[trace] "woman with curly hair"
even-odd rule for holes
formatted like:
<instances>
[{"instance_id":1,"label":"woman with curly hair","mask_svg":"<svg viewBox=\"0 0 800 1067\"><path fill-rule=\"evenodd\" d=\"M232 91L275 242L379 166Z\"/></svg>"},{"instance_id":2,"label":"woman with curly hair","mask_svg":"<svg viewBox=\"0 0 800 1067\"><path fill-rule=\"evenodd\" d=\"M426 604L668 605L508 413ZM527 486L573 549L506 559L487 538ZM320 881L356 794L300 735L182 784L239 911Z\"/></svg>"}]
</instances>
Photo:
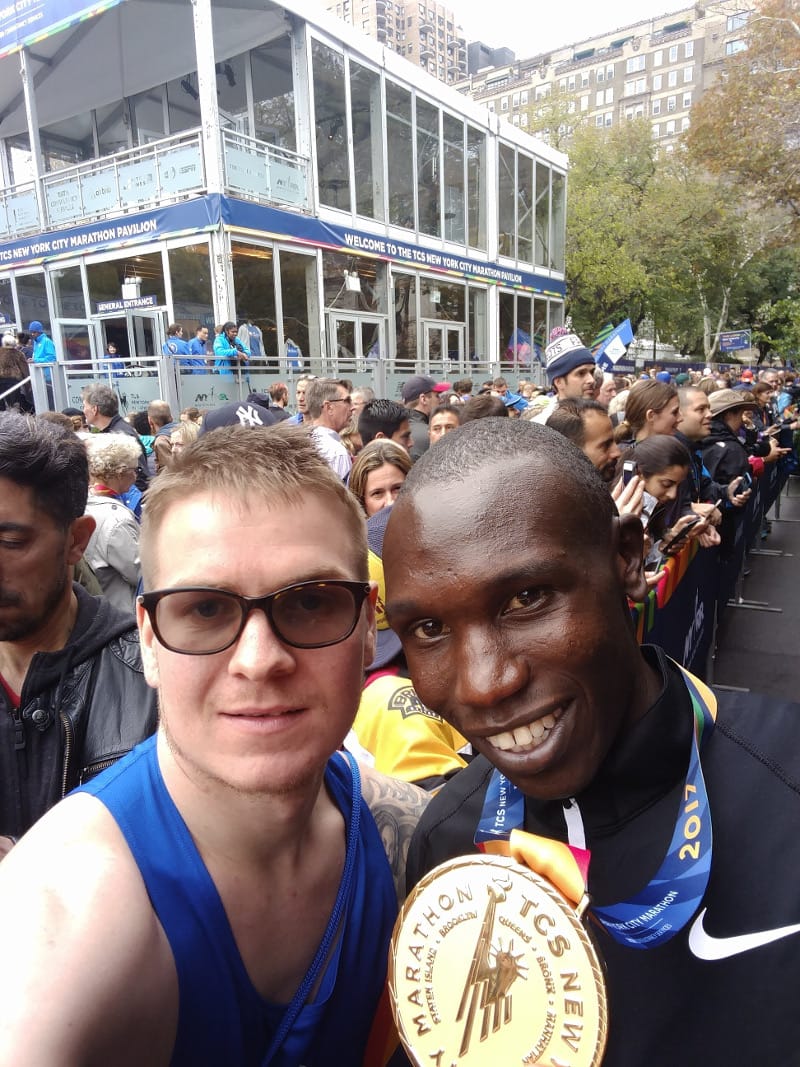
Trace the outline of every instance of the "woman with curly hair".
<instances>
[{"instance_id":1,"label":"woman with curly hair","mask_svg":"<svg viewBox=\"0 0 800 1067\"><path fill-rule=\"evenodd\" d=\"M89 463L90 482L86 513L95 519L96 527L87 547L85 557L99 579L105 597L118 608L133 612L139 576L139 525L134 515L120 497L134 485L140 451L137 439L123 434L99 434L89 436L86 440Z\"/></svg>"}]
</instances>

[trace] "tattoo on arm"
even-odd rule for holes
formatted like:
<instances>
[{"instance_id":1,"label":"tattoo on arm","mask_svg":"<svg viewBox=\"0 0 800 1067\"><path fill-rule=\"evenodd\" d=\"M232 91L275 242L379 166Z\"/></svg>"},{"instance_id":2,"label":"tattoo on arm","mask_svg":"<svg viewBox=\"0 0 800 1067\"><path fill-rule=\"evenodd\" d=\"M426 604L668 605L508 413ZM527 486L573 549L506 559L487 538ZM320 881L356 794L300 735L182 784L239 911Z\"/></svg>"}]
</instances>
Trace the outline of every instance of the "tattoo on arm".
<instances>
[{"instance_id":1,"label":"tattoo on arm","mask_svg":"<svg viewBox=\"0 0 800 1067\"><path fill-rule=\"evenodd\" d=\"M392 870L399 903L405 898L405 864L410 841L420 817L431 797L423 790L409 783L395 779L366 768L362 768L362 792L376 822Z\"/></svg>"}]
</instances>

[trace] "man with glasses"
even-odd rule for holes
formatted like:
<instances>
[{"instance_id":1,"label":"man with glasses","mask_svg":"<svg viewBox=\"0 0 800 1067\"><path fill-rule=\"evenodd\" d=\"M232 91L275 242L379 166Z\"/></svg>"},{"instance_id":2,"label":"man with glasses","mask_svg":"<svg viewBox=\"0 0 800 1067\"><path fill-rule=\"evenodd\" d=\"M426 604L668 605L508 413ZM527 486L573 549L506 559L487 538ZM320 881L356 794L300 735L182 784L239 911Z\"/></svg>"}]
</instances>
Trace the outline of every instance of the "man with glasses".
<instances>
[{"instance_id":1,"label":"man with glasses","mask_svg":"<svg viewBox=\"0 0 800 1067\"><path fill-rule=\"evenodd\" d=\"M358 766L339 751L358 707L364 669L374 656L376 587L369 582L363 514L300 431L234 427L201 438L156 480L148 500L140 544L145 589L137 610L146 678L159 692L160 731L96 784L58 805L0 867L0 978L5 988L0 1062L43 1063L361 1065L369 1039L386 1047L380 1002L408 839L426 798L419 790Z\"/></svg>"},{"instance_id":2,"label":"man with glasses","mask_svg":"<svg viewBox=\"0 0 800 1067\"><path fill-rule=\"evenodd\" d=\"M342 442L339 434L348 424L352 414L353 402L346 383L341 380L325 378L317 378L308 382L306 393L307 416L313 426L311 438L320 455L336 474L345 481L349 475L353 459Z\"/></svg>"}]
</instances>

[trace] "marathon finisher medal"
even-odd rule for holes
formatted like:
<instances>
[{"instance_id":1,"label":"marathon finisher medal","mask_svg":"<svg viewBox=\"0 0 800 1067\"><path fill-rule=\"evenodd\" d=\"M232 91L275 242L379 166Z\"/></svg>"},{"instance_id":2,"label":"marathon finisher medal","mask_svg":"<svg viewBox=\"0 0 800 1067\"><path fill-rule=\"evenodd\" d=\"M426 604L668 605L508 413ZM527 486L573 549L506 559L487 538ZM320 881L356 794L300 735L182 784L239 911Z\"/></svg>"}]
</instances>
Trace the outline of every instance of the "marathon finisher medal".
<instances>
[{"instance_id":1,"label":"marathon finisher medal","mask_svg":"<svg viewBox=\"0 0 800 1067\"><path fill-rule=\"evenodd\" d=\"M577 912L549 881L509 858L497 855L470 856L445 862L423 878L406 901L394 929L389 961L389 986L394 1017L404 1048L417 1067L509 1067L516 1064L546 1064L552 1067L591 1067L600 1063L607 1035L607 1004L601 965Z\"/></svg>"}]
</instances>

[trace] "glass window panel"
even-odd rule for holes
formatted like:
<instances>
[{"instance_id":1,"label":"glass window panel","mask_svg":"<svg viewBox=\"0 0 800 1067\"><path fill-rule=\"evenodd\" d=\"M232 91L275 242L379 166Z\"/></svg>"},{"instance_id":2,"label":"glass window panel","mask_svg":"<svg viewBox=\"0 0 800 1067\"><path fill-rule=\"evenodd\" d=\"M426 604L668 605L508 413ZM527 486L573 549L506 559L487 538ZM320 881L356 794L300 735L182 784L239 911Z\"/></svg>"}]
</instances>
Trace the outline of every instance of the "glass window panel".
<instances>
[{"instance_id":1,"label":"glass window panel","mask_svg":"<svg viewBox=\"0 0 800 1067\"><path fill-rule=\"evenodd\" d=\"M533 354L532 362L536 360L544 361L544 353L548 340L548 324L547 317L548 313L547 300L534 298L532 345Z\"/></svg>"},{"instance_id":2,"label":"glass window panel","mask_svg":"<svg viewBox=\"0 0 800 1067\"><path fill-rule=\"evenodd\" d=\"M565 268L565 189L566 183L565 176L554 171L552 177L552 229L551 268L563 272Z\"/></svg>"},{"instance_id":3,"label":"glass window panel","mask_svg":"<svg viewBox=\"0 0 800 1067\"><path fill-rule=\"evenodd\" d=\"M15 318L12 285L10 277L0 278L0 313L4 323L15 323Z\"/></svg>"},{"instance_id":4,"label":"glass window panel","mask_svg":"<svg viewBox=\"0 0 800 1067\"><path fill-rule=\"evenodd\" d=\"M286 35L254 49L251 54L251 65L254 103L255 137L265 142L296 151L295 100L292 69L291 38Z\"/></svg>"},{"instance_id":5,"label":"glass window panel","mask_svg":"<svg viewBox=\"0 0 800 1067\"><path fill-rule=\"evenodd\" d=\"M27 329L28 323L35 319L42 322L47 332L51 335L51 324L46 292L44 275L41 271L34 274L16 276L17 299L19 307L20 321L19 325L21 329Z\"/></svg>"},{"instance_id":6,"label":"glass window panel","mask_svg":"<svg viewBox=\"0 0 800 1067\"><path fill-rule=\"evenodd\" d=\"M470 362L485 361L488 349L487 304L487 295L485 290L470 287L469 292L468 349Z\"/></svg>"},{"instance_id":7,"label":"glass window panel","mask_svg":"<svg viewBox=\"0 0 800 1067\"><path fill-rule=\"evenodd\" d=\"M197 77L195 73L190 73L168 83L166 88L167 92L169 127L172 134L200 126L201 121Z\"/></svg>"},{"instance_id":8,"label":"glass window panel","mask_svg":"<svg viewBox=\"0 0 800 1067\"><path fill-rule=\"evenodd\" d=\"M316 141L320 203L349 212L351 204L348 171L348 147L343 56L314 39L312 45L314 94L316 121Z\"/></svg>"},{"instance_id":9,"label":"glass window panel","mask_svg":"<svg viewBox=\"0 0 800 1067\"><path fill-rule=\"evenodd\" d=\"M380 220L384 218L382 178L383 171L380 79L379 74L350 61L351 110L351 122L354 159L356 213L360 215Z\"/></svg>"},{"instance_id":10,"label":"glass window panel","mask_svg":"<svg viewBox=\"0 0 800 1067\"><path fill-rule=\"evenodd\" d=\"M527 263L533 263L533 223L535 207L534 200L534 160L519 152L518 157L517 229L517 255L518 259Z\"/></svg>"},{"instance_id":11,"label":"glass window panel","mask_svg":"<svg viewBox=\"0 0 800 1067\"><path fill-rule=\"evenodd\" d=\"M444 235L446 240L465 244L464 142L464 122L444 113L443 120L444 149Z\"/></svg>"},{"instance_id":12,"label":"glass window panel","mask_svg":"<svg viewBox=\"0 0 800 1067\"><path fill-rule=\"evenodd\" d=\"M157 86L130 98L130 106L135 144L141 145L162 139L167 133L164 122L163 91L164 86Z\"/></svg>"},{"instance_id":13,"label":"glass window panel","mask_svg":"<svg viewBox=\"0 0 800 1067\"><path fill-rule=\"evenodd\" d=\"M204 243L168 250L168 258L172 291L174 321L183 325L186 341L192 340L196 330L200 325L212 326L214 322L210 263L208 243Z\"/></svg>"},{"instance_id":14,"label":"glass window panel","mask_svg":"<svg viewBox=\"0 0 800 1067\"><path fill-rule=\"evenodd\" d=\"M417 357L417 310L416 275L394 273L393 278L393 292L394 300L396 365L398 370L406 368L410 369L415 366Z\"/></svg>"},{"instance_id":15,"label":"glass window panel","mask_svg":"<svg viewBox=\"0 0 800 1067\"><path fill-rule=\"evenodd\" d=\"M486 135L473 127L467 127L467 174L469 245L482 250L486 250L486 197L485 193L486 171Z\"/></svg>"},{"instance_id":16,"label":"glass window panel","mask_svg":"<svg viewBox=\"0 0 800 1067\"><path fill-rule=\"evenodd\" d=\"M49 172L65 168L94 157L94 144L91 111L41 129L40 138L44 169Z\"/></svg>"},{"instance_id":17,"label":"glass window panel","mask_svg":"<svg viewBox=\"0 0 800 1067\"><path fill-rule=\"evenodd\" d=\"M27 133L6 140L6 147L12 184L19 184L33 180L33 169L29 138Z\"/></svg>"},{"instance_id":18,"label":"glass window panel","mask_svg":"<svg viewBox=\"0 0 800 1067\"><path fill-rule=\"evenodd\" d=\"M425 101L417 100L417 191L419 211L419 228L422 233L437 237L441 235L440 212L440 154L439 131L439 110Z\"/></svg>"},{"instance_id":19,"label":"glass window panel","mask_svg":"<svg viewBox=\"0 0 800 1067\"><path fill-rule=\"evenodd\" d=\"M82 319L86 317L86 312L80 268L77 266L68 268L57 268L50 271L50 277L55 295L55 312L57 317L64 318Z\"/></svg>"},{"instance_id":20,"label":"glass window panel","mask_svg":"<svg viewBox=\"0 0 800 1067\"><path fill-rule=\"evenodd\" d=\"M125 101L120 100L95 110L95 117L100 157L104 157L129 148L129 126L126 121L127 113L127 105Z\"/></svg>"},{"instance_id":21,"label":"glass window panel","mask_svg":"<svg viewBox=\"0 0 800 1067\"><path fill-rule=\"evenodd\" d=\"M385 265L378 261L351 255L322 251L324 307L342 310L386 314L385 283ZM345 271L348 275L357 274L360 284L360 291L348 289L345 280Z\"/></svg>"},{"instance_id":22,"label":"glass window panel","mask_svg":"<svg viewBox=\"0 0 800 1067\"><path fill-rule=\"evenodd\" d=\"M516 255L515 242L515 152L513 147L500 143L499 150L498 213L498 244L499 254L511 257Z\"/></svg>"},{"instance_id":23,"label":"glass window panel","mask_svg":"<svg viewBox=\"0 0 800 1067\"><path fill-rule=\"evenodd\" d=\"M496 342L496 351L500 354L501 360L506 358L507 349L515 327L514 321L515 303L514 293L499 291L499 336Z\"/></svg>"},{"instance_id":24,"label":"glass window panel","mask_svg":"<svg viewBox=\"0 0 800 1067\"><path fill-rule=\"evenodd\" d=\"M246 55L241 54L216 63L216 82L220 122L220 126L234 129L238 132L247 135L251 133L248 110L245 71Z\"/></svg>"},{"instance_id":25,"label":"glass window panel","mask_svg":"<svg viewBox=\"0 0 800 1067\"><path fill-rule=\"evenodd\" d=\"M409 229L415 229L414 204L413 144L411 117L411 94L387 79L386 90L389 202L389 223Z\"/></svg>"},{"instance_id":26,"label":"glass window panel","mask_svg":"<svg viewBox=\"0 0 800 1067\"><path fill-rule=\"evenodd\" d=\"M87 275L89 290L90 312L95 313L97 301L120 300L123 280L127 277L137 277L141 279L141 296L155 295L157 304L161 305L165 304L165 295L162 260L160 253L152 253L98 263L87 264Z\"/></svg>"},{"instance_id":27,"label":"glass window panel","mask_svg":"<svg viewBox=\"0 0 800 1067\"><path fill-rule=\"evenodd\" d=\"M421 295L421 314L423 318L443 320L461 323L465 323L466 307L466 287L462 284L451 284L443 283L439 278L422 278L420 283Z\"/></svg>"},{"instance_id":28,"label":"glass window panel","mask_svg":"<svg viewBox=\"0 0 800 1067\"><path fill-rule=\"evenodd\" d=\"M536 163L536 204L535 223L536 227L535 254L535 265L549 267L549 234L550 194L550 169L541 163Z\"/></svg>"},{"instance_id":29,"label":"glass window panel","mask_svg":"<svg viewBox=\"0 0 800 1067\"><path fill-rule=\"evenodd\" d=\"M321 353L316 300L316 257L288 252L280 250L280 280L283 315L282 323L284 344L290 339L298 346L303 356L305 370L318 373Z\"/></svg>"}]
</instances>

